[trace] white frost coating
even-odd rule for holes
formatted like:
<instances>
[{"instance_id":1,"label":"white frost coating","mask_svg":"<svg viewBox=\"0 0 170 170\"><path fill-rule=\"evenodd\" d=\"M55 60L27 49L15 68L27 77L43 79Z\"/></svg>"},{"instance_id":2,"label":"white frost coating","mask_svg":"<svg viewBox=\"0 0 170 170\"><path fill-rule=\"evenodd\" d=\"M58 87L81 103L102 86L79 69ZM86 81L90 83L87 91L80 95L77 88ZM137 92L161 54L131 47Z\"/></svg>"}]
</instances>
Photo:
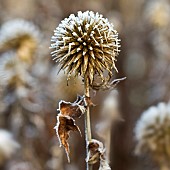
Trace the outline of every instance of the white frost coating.
<instances>
[{"instance_id":1,"label":"white frost coating","mask_svg":"<svg viewBox=\"0 0 170 170\"><path fill-rule=\"evenodd\" d=\"M86 51L83 51L83 55L87 54L86 53Z\"/></svg>"},{"instance_id":2,"label":"white frost coating","mask_svg":"<svg viewBox=\"0 0 170 170\"><path fill-rule=\"evenodd\" d=\"M100 160L100 165L99 170L111 170L110 166L109 165L107 160L101 159Z\"/></svg>"},{"instance_id":3,"label":"white frost coating","mask_svg":"<svg viewBox=\"0 0 170 170\"><path fill-rule=\"evenodd\" d=\"M76 40L79 41L81 42L82 41L80 37Z\"/></svg>"},{"instance_id":4,"label":"white frost coating","mask_svg":"<svg viewBox=\"0 0 170 170\"><path fill-rule=\"evenodd\" d=\"M11 41L16 38L24 36L24 35L28 35L28 36L33 38L34 40L38 42L40 41L41 35L38 28L32 23L24 20L22 19L17 19L13 20L10 20L3 24L0 30L0 46L1 46L5 43Z\"/></svg>"},{"instance_id":5,"label":"white frost coating","mask_svg":"<svg viewBox=\"0 0 170 170\"><path fill-rule=\"evenodd\" d=\"M81 48L77 48L77 52L81 51Z\"/></svg>"},{"instance_id":6,"label":"white frost coating","mask_svg":"<svg viewBox=\"0 0 170 170\"><path fill-rule=\"evenodd\" d=\"M90 46L89 49L92 50L94 49Z\"/></svg>"}]
</instances>

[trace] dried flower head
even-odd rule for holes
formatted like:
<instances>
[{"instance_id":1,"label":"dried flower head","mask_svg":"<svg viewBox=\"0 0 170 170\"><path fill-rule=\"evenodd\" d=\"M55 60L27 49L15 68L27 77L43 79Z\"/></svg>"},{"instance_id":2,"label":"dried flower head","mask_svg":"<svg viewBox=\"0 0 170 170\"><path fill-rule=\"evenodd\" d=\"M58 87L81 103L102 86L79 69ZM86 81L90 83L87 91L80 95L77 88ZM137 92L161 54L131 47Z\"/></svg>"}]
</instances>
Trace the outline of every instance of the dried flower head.
<instances>
[{"instance_id":1,"label":"dried flower head","mask_svg":"<svg viewBox=\"0 0 170 170\"><path fill-rule=\"evenodd\" d=\"M33 55L35 52L38 46L40 39L41 35L38 29L33 23L20 19L16 19L14 20L8 21L3 24L0 30L0 50L5 51L3 50L12 49L17 49L17 53L19 57L23 60L28 60L33 57Z\"/></svg>"},{"instance_id":2,"label":"dried flower head","mask_svg":"<svg viewBox=\"0 0 170 170\"><path fill-rule=\"evenodd\" d=\"M87 11L83 13L79 10L77 17L73 14L63 20L59 25L54 32L54 36L52 36L51 41L53 42L50 47L55 50L51 53L54 61L61 65L61 69L67 69L68 78L73 73L75 73L75 77L79 75L90 80L90 84L92 85L94 80L94 74L98 75L102 81L107 80L104 77L103 73L106 69L108 72L109 77L111 77L113 67L117 71L115 64L116 58L118 55L120 50L119 49L120 45L119 44L118 34L113 25L109 23L107 19L103 18L103 16L97 13L91 11Z\"/></svg>"},{"instance_id":3,"label":"dried flower head","mask_svg":"<svg viewBox=\"0 0 170 170\"><path fill-rule=\"evenodd\" d=\"M19 148L19 144L13 139L12 134L5 130L0 129L0 164L3 164L5 160L11 157L13 153L14 154L16 150L17 149Z\"/></svg>"},{"instance_id":4,"label":"dried flower head","mask_svg":"<svg viewBox=\"0 0 170 170\"><path fill-rule=\"evenodd\" d=\"M156 106L151 107L143 113L141 117L138 121L134 131L135 131L135 137L137 141L136 154L139 154L147 152L151 154L152 157L158 161L165 161L166 158L170 159L170 110L170 104L161 103Z\"/></svg>"}]
</instances>

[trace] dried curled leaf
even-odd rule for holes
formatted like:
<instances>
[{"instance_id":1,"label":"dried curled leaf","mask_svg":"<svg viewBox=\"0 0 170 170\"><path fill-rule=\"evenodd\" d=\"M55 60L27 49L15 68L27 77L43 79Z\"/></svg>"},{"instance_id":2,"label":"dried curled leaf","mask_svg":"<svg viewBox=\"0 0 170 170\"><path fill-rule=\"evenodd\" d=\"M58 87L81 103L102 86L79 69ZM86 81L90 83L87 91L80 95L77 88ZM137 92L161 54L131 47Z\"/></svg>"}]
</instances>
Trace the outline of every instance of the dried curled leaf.
<instances>
[{"instance_id":1,"label":"dried curled leaf","mask_svg":"<svg viewBox=\"0 0 170 170\"><path fill-rule=\"evenodd\" d=\"M94 164L98 162L99 161L100 161L100 165L99 170L111 170L107 161L105 158L104 152L105 154L105 149L102 142L101 142L97 140L93 139L89 142L88 146L88 150L89 150L86 160L89 164Z\"/></svg>"},{"instance_id":2,"label":"dried curled leaf","mask_svg":"<svg viewBox=\"0 0 170 170\"><path fill-rule=\"evenodd\" d=\"M57 125L55 127L56 131L60 144L61 147L62 145L65 149L67 155L68 161L69 162L70 162L69 153L70 153L69 146L68 142L69 136L70 131L77 131L81 134L79 127L75 124L75 120L72 118L68 116L64 116L60 114L57 117Z\"/></svg>"},{"instance_id":3,"label":"dried curled leaf","mask_svg":"<svg viewBox=\"0 0 170 170\"><path fill-rule=\"evenodd\" d=\"M81 135L81 133L78 126L75 124L75 120L73 119L81 117L81 115L85 113L87 104L88 105L93 105L89 97L87 102L87 97L82 96L78 96L75 102L71 103L71 102L60 101L59 104L59 110L58 108L59 113L57 117L57 124L55 128L56 130L56 132L60 142L60 145L64 147L68 158L69 163L70 162L69 155L70 152L69 147L68 141L69 137L69 132L72 131L79 131Z\"/></svg>"}]
</instances>

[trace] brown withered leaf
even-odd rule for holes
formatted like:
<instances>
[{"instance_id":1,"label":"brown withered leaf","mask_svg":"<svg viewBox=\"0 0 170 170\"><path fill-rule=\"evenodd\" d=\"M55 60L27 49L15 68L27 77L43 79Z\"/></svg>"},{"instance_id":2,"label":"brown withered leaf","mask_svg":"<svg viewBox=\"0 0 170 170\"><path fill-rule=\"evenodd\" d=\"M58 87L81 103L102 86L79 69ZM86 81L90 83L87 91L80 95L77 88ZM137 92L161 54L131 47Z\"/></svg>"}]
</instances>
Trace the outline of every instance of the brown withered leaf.
<instances>
[{"instance_id":1,"label":"brown withered leaf","mask_svg":"<svg viewBox=\"0 0 170 170\"><path fill-rule=\"evenodd\" d=\"M68 116L64 116L60 114L57 117L57 125L55 127L56 131L60 144L61 147L62 145L65 149L67 155L68 161L69 162L70 162L69 153L70 153L69 146L68 142L69 136L70 131L77 131L81 134L79 127L75 124L75 120L72 118Z\"/></svg>"},{"instance_id":2,"label":"brown withered leaf","mask_svg":"<svg viewBox=\"0 0 170 170\"><path fill-rule=\"evenodd\" d=\"M58 109L63 116L69 116L73 118L79 118L83 113L84 115L85 110L86 110L85 106L84 97L80 96L78 96L76 101L74 103L68 102L66 102L62 100L59 103L59 109Z\"/></svg>"},{"instance_id":3,"label":"brown withered leaf","mask_svg":"<svg viewBox=\"0 0 170 170\"><path fill-rule=\"evenodd\" d=\"M59 110L58 108L59 113L57 117L57 124L55 128L60 142L60 145L64 147L67 154L68 160L69 161L70 161L69 157L69 153L70 153L68 141L69 137L69 132L72 131L78 131L80 132L79 128L75 123L75 122L74 118L78 118L82 116L81 115L85 113L87 105L88 106L94 105L93 104L89 97L79 96L78 95L76 101L72 103L63 101L63 100L59 102Z\"/></svg>"}]
</instances>

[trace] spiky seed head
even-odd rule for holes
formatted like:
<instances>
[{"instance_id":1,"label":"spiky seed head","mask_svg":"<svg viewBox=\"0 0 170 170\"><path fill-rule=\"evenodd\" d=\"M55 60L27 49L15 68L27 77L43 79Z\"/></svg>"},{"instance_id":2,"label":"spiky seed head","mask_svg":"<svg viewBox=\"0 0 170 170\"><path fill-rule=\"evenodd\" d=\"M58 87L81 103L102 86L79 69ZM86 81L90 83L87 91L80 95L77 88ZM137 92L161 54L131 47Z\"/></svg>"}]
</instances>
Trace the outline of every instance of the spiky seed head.
<instances>
[{"instance_id":1,"label":"spiky seed head","mask_svg":"<svg viewBox=\"0 0 170 170\"><path fill-rule=\"evenodd\" d=\"M19 58L26 61L31 60L39 45L40 39L41 39L41 35L38 28L32 23L28 21L21 19L15 19L6 22L1 26L0 33L0 50L3 51L10 49L16 49L17 54Z\"/></svg>"},{"instance_id":2,"label":"spiky seed head","mask_svg":"<svg viewBox=\"0 0 170 170\"><path fill-rule=\"evenodd\" d=\"M151 107L143 113L141 117L138 121L135 128L135 137L137 141L136 154L141 154L147 152L148 152L152 155L154 159L160 159L160 157L162 157L161 159L163 159L167 157L167 153L170 153L170 148L169 149L170 143L170 104L160 103L156 106ZM169 155L169 160L170 158L170 154Z\"/></svg>"},{"instance_id":3,"label":"spiky seed head","mask_svg":"<svg viewBox=\"0 0 170 170\"><path fill-rule=\"evenodd\" d=\"M112 70L113 68L117 71L115 64L116 58L118 55L120 50L119 49L120 45L119 43L118 34L113 25L108 22L108 19L103 18L103 16L97 13L91 11L87 11L83 13L79 11L76 17L73 13L67 18L64 19L54 31L54 35L51 39L52 43L51 48L55 50L51 53L54 61L61 65L61 69L66 69L68 77L73 73L75 73L75 76L81 75L84 79L86 76L90 80L90 84L92 84L94 80L94 74L98 75L104 82L104 77L103 73L105 70L108 71L109 75L112 75Z\"/></svg>"}]
</instances>

